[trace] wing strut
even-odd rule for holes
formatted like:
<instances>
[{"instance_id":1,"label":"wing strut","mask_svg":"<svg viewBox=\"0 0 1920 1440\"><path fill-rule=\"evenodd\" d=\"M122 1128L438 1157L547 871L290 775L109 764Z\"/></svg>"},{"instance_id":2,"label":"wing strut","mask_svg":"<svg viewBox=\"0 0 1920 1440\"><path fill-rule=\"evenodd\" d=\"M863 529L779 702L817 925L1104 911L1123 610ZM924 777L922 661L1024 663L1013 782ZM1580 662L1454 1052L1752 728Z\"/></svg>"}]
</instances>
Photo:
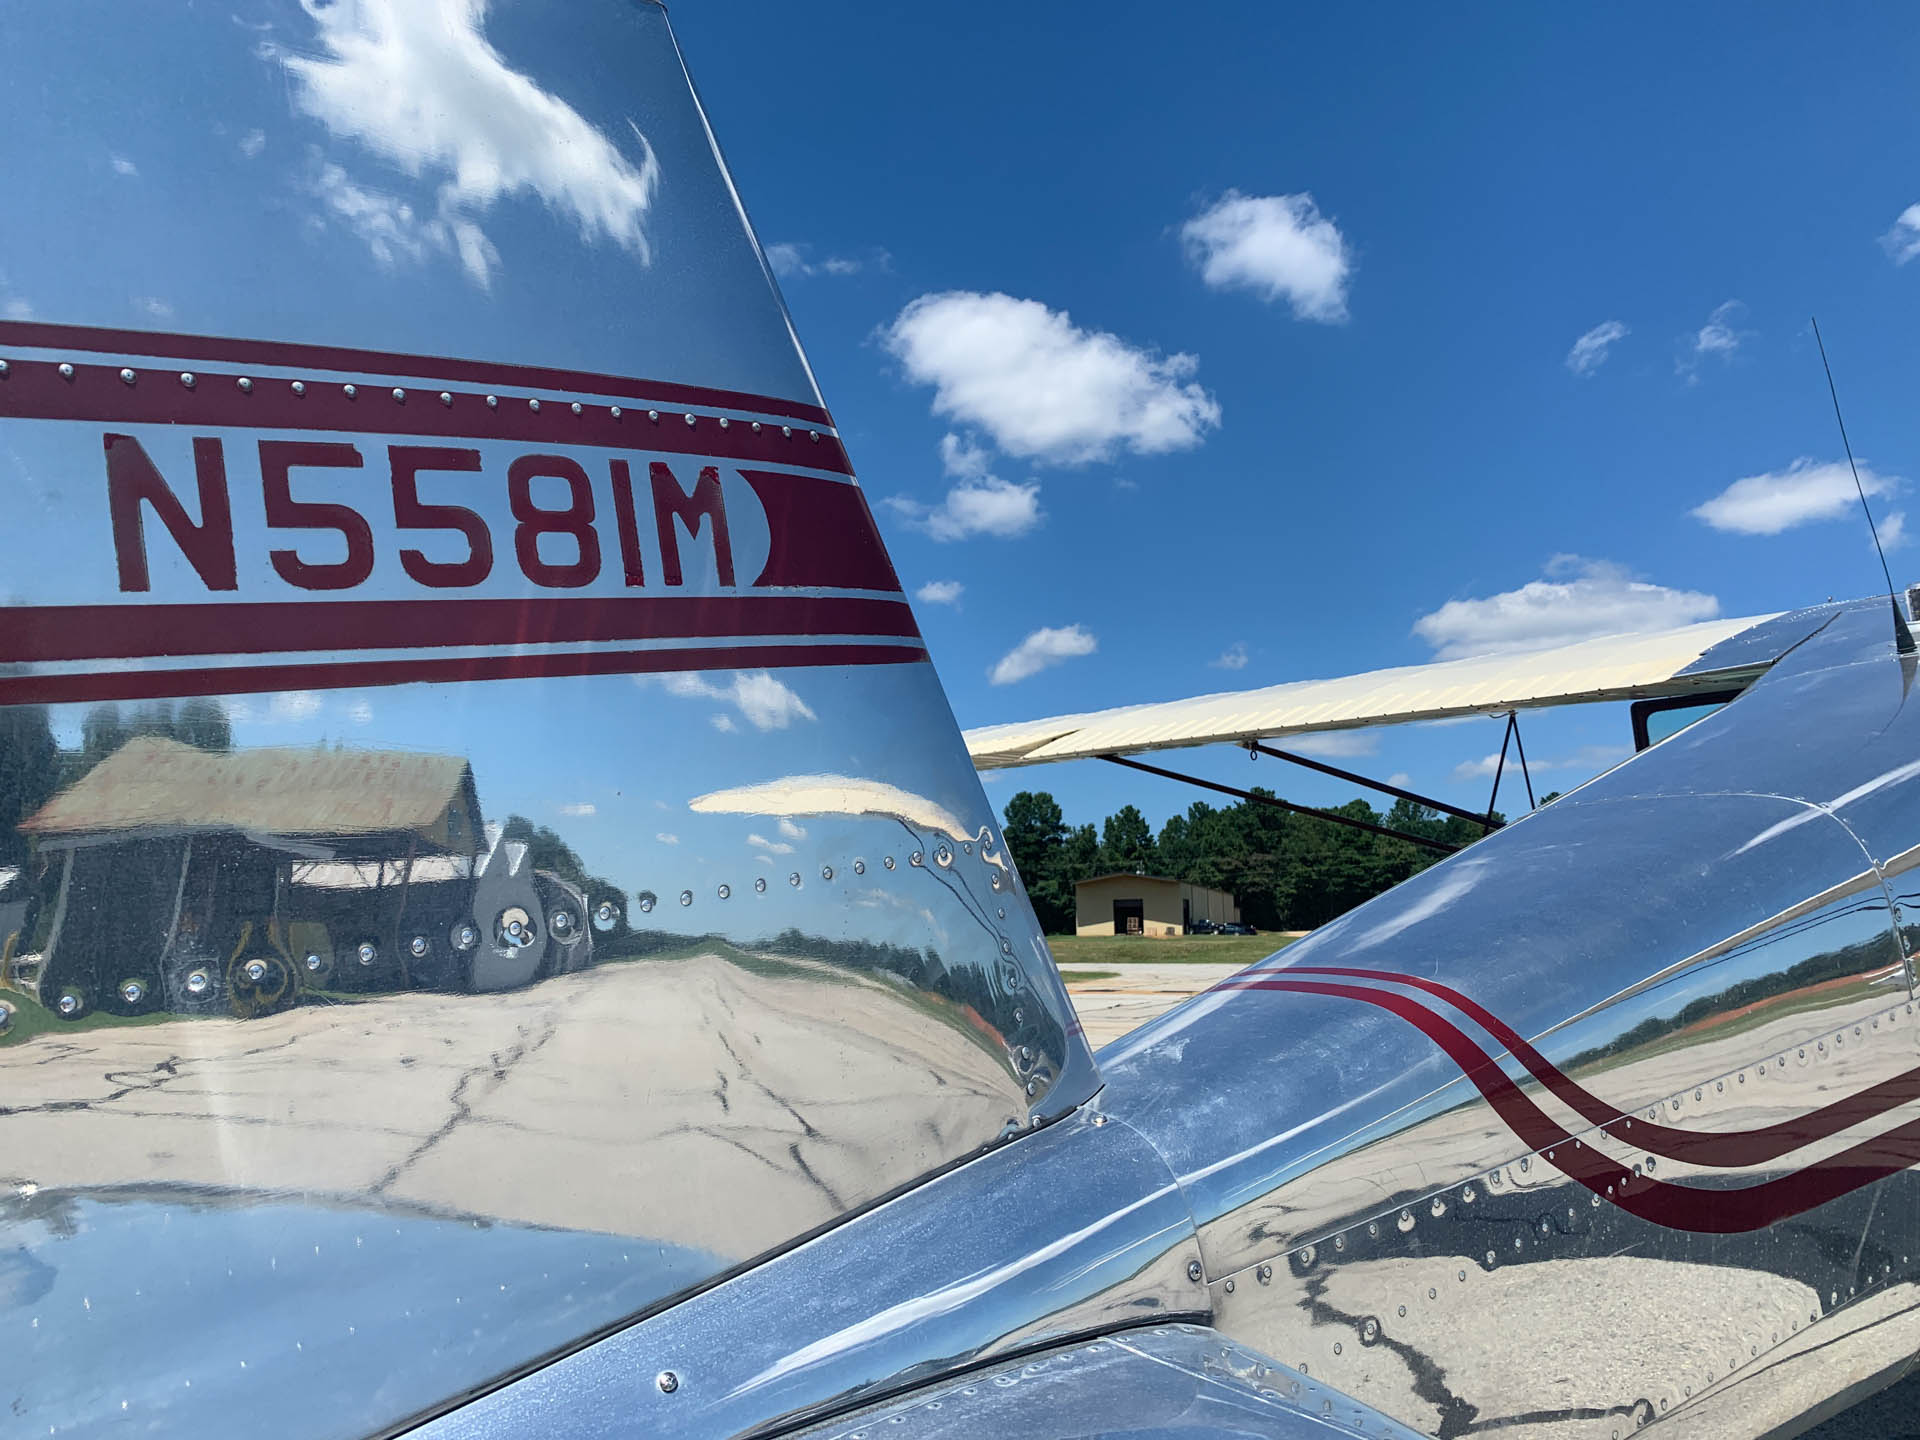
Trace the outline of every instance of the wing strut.
<instances>
[{"instance_id":1,"label":"wing strut","mask_svg":"<svg viewBox=\"0 0 1920 1440\"><path fill-rule=\"evenodd\" d=\"M1320 809L1298 805L1272 796L1264 795L1148 764L1114 754L1104 754L1097 757L1107 762L1162 777L1181 781L1246 801L1405 841L1414 845L1443 853L1456 853L1461 847L1431 838ZM1477 820L1483 817L1468 817Z\"/></svg>"},{"instance_id":2,"label":"wing strut","mask_svg":"<svg viewBox=\"0 0 1920 1440\"><path fill-rule=\"evenodd\" d=\"M1503 823L1492 816L1491 809L1485 815L1461 809L1441 801L1326 764L1297 753L1276 749L1257 741L1247 741L1246 748L1250 751L1288 762L1481 825L1488 832L1502 827Z\"/></svg>"},{"instance_id":3,"label":"wing strut","mask_svg":"<svg viewBox=\"0 0 1920 1440\"><path fill-rule=\"evenodd\" d=\"M1510 743L1515 748L1527 790L1530 810L1537 807L1517 723L1517 711L1509 711L1507 727L1503 735L1502 749L1497 764L1486 820L1490 827Z\"/></svg>"}]
</instances>

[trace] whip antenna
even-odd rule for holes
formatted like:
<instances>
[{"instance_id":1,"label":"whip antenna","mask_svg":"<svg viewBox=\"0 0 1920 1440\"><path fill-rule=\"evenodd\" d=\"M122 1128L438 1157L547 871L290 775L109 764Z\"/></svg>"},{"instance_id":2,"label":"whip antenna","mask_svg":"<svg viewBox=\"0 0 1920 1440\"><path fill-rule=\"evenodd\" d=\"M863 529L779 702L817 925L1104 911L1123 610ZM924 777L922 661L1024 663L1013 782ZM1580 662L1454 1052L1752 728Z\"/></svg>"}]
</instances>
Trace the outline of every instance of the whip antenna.
<instances>
[{"instance_id":1,"label":"whip antenna","mask_svg":"<svg viewBox=\"0 0 1920 1440\"><path fill-rule=\"evenodd\" d=\"M1858 472L1845 427L1836 387L1817 322L1817 317L1810 317L1812 326L1828 383L1837 422L1856 489L1881 564L1894 617L1897 648L1902 655L1915 652L1915 642L1903 615L1885 555Z\"/></svg>"}]
</instances>

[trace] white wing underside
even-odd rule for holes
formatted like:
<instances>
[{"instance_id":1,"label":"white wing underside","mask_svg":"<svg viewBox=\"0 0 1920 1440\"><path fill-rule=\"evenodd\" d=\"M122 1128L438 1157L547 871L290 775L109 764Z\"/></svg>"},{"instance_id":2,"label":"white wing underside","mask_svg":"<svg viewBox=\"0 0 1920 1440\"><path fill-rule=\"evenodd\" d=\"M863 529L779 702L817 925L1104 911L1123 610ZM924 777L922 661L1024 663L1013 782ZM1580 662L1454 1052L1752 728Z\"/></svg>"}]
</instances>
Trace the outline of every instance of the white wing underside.
<instances>
[{"instance_id":1,"label":"white wing underside","mask_svg":"<svg viewBox=\"0 0 1920 1440\"><path fill-rule=\"evenodd\" d=\"M1603 637L1544 651L1489 655L1043 719L967 730L964 739L977 769L999 769L1099 756L1241 741L1559 705L1670 696L1738 687L1766 668L1766 663L1682 673L1720 642L1775 617L1759 616L1702 623L1660 632Z\"/></svg>"}]
</instances>

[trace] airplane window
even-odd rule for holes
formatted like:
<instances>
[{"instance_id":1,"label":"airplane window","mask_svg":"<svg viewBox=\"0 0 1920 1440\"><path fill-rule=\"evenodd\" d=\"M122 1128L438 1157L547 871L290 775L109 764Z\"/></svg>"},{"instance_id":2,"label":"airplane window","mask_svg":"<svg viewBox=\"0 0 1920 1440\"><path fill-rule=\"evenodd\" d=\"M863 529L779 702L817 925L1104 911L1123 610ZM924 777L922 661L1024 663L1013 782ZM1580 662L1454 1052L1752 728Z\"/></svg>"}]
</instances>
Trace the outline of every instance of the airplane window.
<instances>
[{"instance_id":1,"label":"airplane window","mask_svg":"<svg viewBox=\"0 0 1920 1440\"><path fill-rule=\"evenodd\" d=\"M1705 718L1736 698L1738 691L1725 691L1641 701L1632 705L1631 718L1636 752L1642 751Z\"/></svg>"}]
</instances>

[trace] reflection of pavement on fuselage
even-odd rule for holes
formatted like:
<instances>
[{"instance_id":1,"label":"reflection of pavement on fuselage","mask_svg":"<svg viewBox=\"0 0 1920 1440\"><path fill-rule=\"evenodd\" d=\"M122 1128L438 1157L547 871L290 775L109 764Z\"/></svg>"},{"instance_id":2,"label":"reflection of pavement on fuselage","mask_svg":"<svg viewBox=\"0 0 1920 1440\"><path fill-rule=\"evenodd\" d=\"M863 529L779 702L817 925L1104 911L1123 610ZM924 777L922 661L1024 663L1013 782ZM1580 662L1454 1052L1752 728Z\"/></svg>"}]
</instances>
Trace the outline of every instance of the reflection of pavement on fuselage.
<instances>
[{"instance_id":1,"label":"reflection of pavement on fuselage","mask_svg":"<svg viewBox=\"0 0 1920 1440\"><path fill-rule=\"evenodd\" d=\"M1098 1049L1242 969L1240 965L1197 963L1116 963L1110 975L1103 967L1064 966L1063 971L1070 978L1076 971L1099 974L1104 978L1080 981L1068 979L1067 988L1090 1045Z\"/></svg>"},{"instance_id":2,"label":"reflection of pavement on fuselage","mask_svg":"<svg viewBox=\"0 0 1920 1440\"><path fill-rule=\"evenodd\" d=\"M939 1008L887 982L801 961L759 961L751 971L716 954L614 963L505 994L466 996L415 993L338 1006L310 1005L254 1021L194 1020L49 1034L0 1052L5 1175L48 1188L135 1182L378 1198L523 1223L650 1237L740 1260L830 1219L968 1147L989 1142L1024 1099L989 1037L959 1007Z\"/></svg>"}]
</instances>

